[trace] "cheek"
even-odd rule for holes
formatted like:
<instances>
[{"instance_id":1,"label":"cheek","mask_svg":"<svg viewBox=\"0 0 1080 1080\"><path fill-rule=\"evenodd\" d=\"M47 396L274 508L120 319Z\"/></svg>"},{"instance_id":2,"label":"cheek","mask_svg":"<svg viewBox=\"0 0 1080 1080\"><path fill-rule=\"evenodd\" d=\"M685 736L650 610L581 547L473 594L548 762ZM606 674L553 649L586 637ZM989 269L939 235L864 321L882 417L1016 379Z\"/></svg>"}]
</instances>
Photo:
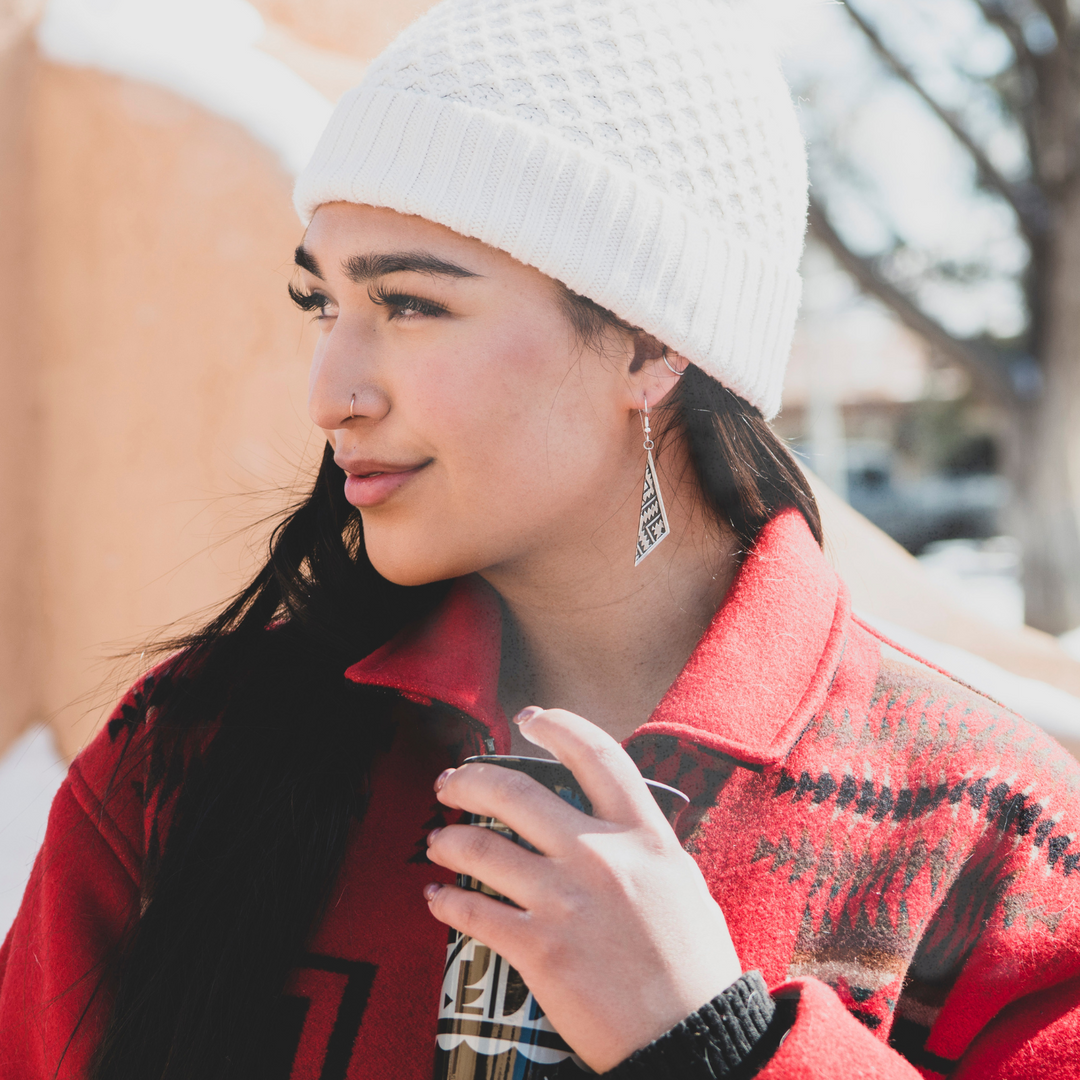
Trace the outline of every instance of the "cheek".
<instances>
[{"instance_id":1,"label":"cheek","mask_svg":"<svg viewBox=\"0 0 1080 1080\"><path fill-rule=\"evenodd\" d=\"M534 347L484 364L476 354L458 364L432 365L395 389L403 428L418 436L435 461L430 474L406 498L364 516L368 555L381 574L403 585L473 573L520 554L554 531L570 538L579 531L589 534L609 519L637 482L625 473L635 451L627 440L625 412L620 410L604 374L565 360L560 367Z\"/></svg>"},{"instance_id":2,"label":"cheek","mask_svg":"<svg viewBox=\"0 0 1080 1080\"><path fill-rule=\"evenodd\" d=\"M557 493L566 494L577 483L587 483L611 456L612 432L600 408L592 406L571 379L553 387L546 381L526 382L510 380L499 374L477 388L468 402L460 402L442 419L447 467L454 480L479 500L487 493L503 503L533 500Z\"/></svg>"}]
</instances>

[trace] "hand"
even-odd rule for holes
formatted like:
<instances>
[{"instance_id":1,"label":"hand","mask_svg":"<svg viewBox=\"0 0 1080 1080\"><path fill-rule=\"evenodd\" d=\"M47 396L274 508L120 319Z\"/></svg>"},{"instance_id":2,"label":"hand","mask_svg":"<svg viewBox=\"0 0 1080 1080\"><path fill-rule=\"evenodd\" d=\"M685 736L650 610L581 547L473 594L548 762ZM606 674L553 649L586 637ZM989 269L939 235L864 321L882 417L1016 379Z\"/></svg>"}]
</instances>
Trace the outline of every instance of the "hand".
<instances>
[{"instance_id":1,"label":"hand","mask_svg":"<svg viewBox=\"0 0 1080 1080\"><path fill-rule=\"evenodd\" d=\"M489 829L455 824L432 833L428 854L432 861L455 872L472 875L513 901L516 907L455 886L430 885L424 890L434 917L493 948L517 969L556 1029L588 1066L604 1073L670 1029L732 984L742 973L723 915L692 858L684 852L631 759L613 738L583 718L563 710L523 710L522 734L568 766L590 799L595 817L585 816L525 774L482 763L467 764L440 777L437 798L447 806L497 818L538 849L533 853Z\"/></svg>"}]
</instances>

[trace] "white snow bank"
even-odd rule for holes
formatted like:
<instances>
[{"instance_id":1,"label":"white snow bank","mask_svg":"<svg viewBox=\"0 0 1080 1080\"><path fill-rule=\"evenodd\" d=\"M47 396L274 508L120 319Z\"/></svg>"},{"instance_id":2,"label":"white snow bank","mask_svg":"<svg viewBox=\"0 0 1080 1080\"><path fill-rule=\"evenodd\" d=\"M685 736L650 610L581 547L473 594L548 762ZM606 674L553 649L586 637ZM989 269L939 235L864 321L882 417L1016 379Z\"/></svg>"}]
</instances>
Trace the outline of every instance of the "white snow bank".
<instances>
[{"instance_id":1,"label":"white snow bank","mask_svg":"<svg viewBox=\"0 0 1080 1080\"><path fill-rule=\"evenodd\" d=\"M66 766L58 755L50 732L44 728L33 728L21 737L0 760L0 941L4 937L17 911L36 853L43 840L51 801L66 773Z\"/></svg>"},{"instance_id":2,"label":"white snow bank","mask_svg":"<svg viewBox=\"0 0 1080 1080\"><path fill-rule=\"evenodd\" d=\"M245 0L49 0L36 34L39 46L46 57L65 64L88 67L160 85L245 128L253 137L275 152L286 170L297 176L308 160L333 108L331 102L282 62L262 52L255 46L265 30L261 15Z\"/></svg>"},{"instance_id":3,"label":"white snow bank","mask_svg":"<svg viewBox=\"0 0 1080 1080\"><path fill-rule=\"evenodd\" d=\"M1080 699L1049 684L1012 673L985 659L953 645L945 644L877 617L857 612L858 617L898 644L948 672L958 679L1012 709L1050 734L1080 741Z\"/></svg>"},{"instance_id":4,"label":"white snow bank","mask_svg":"<svg viewBox=\"0 0 1080 1080\"><path fill-rule=\"evenodd\" d=\"M1080 660L1080 628L1076 628L1058 637L1058 642L1067 653L1075 659Z\"/></svg>"}]
</instances>

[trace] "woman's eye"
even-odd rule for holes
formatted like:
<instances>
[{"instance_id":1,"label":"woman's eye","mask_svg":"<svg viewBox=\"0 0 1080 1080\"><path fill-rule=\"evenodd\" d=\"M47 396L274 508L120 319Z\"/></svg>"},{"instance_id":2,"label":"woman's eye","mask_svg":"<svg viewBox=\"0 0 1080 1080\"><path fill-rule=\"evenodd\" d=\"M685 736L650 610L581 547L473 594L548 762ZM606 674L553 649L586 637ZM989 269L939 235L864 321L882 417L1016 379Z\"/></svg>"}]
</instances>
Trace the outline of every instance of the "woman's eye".
<instances>
[{"instance_id":1,"label":"woman's eye","mask_svg":"<svg viewBox=\"0 0 1080 1080\"><path fill-rule=\"evenodd\" d=\"M322 293L314 291L304 293L290 284L288 288L289 295L295 305L302 310L308 312L316 312L316 320L334 317L337 313L336 307L329 297Z\"/></svg>"},{"instance_id":2,"label":"woman's eye","mask_svg":"<svg viewBox=\"0 0 1080 1080\"><path fill-rule=\"evenodd\" d=\"M368 294L372 302L388 309L388 318L394 320L410 320L422 317L437 317L446 313L446 309L436 302L408 294L398 294L375 289Z\"/></svg>"}]
</instances>

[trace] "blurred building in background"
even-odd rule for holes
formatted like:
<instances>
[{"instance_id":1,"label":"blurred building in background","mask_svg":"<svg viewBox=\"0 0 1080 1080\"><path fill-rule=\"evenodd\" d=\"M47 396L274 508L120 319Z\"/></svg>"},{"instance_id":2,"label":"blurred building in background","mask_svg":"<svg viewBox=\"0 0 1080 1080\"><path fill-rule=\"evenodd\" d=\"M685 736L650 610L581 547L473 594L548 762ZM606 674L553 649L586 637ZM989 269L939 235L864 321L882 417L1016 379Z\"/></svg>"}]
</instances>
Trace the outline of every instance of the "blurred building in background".
<instances>
[{"instance_id":1,"label":"blurred building in background","mask_svg":"<svg viewBox=\"0 0 1080 1080\"><path fill-rule=\"evenodd\" d=\"M285 296L300 228L289 202L292 182L340 93L359 79L366 64L429 0L12 0L0 0L0 625L0 935L14 905L64 760L79 750L139 666L140 642L219 603L238 588L260 558L274 517L306 487L322 447L304 403L313 333ZM909 644L1080 747L1080 668L1051 637L1023 627L1016 483L1005 476L1013 414L942 341L902 318L849 266L820 227L806 253L806 298L778 429L829 486L820 489L829 553L849 583L856 607ZM811 138L865 149L863 164L890 160L875 136L851 120L868 100L864 82L885 88L899 77L880 65L867 68L865 32L839 33L844 10L804 0L801 30L791 38L790 66ZM1022 333L1024 306L1006 286L996 301L983 280L955 291L947 297L968 320L952 336ZM851 249L870 262L889 247L816 155L814 180ZM982 209L966 227L990 236L1001 280L1022 277L1025 264L1009 246L1009 226ZM892 141L910 138L928 170L956 165L927 132L943 122L923 110L916 122L891 125ZM961 0L905 0L898 8L943 19ZM931 235L941 222L932 177L925 205ZM900 200L905 222L918 210ZM126 664L108 658L135 650Z\"/></svg>"},{"instance_id":2,"label":"blurred building in background","mask_svg":"<svg viewBox=\"0 0 1080 1080\"><path fill-rule=\"evenodd\" d=\"M983 540L1006 532L1011 492L1003 472L998 442L1002 410L974 393L969 376L875 302L864 297L818 242L810 240L804 260L806 293L787 378L783 412L776 425L799 456L838 494L916 556L937 542L959 539Z\"/></svg>"}]
</instances>

